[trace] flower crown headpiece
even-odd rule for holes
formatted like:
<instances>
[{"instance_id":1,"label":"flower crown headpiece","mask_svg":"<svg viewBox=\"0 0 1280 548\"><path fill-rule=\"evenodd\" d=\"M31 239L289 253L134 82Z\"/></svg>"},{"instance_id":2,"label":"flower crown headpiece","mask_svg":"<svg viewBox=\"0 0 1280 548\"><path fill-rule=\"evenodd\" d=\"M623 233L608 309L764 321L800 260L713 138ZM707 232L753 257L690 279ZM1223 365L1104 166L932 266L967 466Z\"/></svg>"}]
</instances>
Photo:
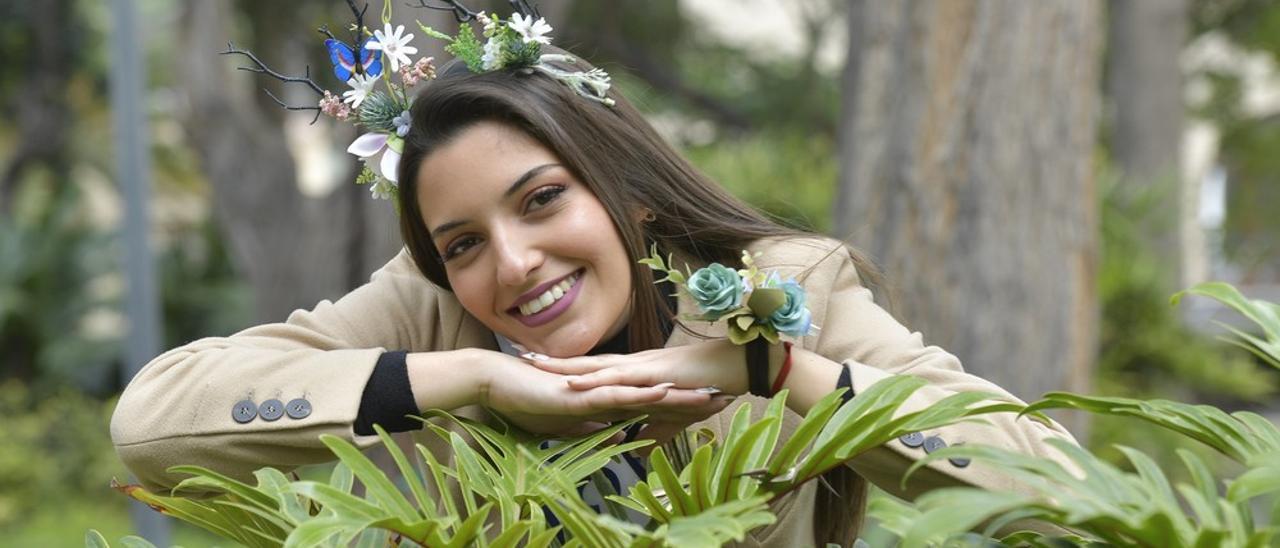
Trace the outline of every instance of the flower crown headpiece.
<instances>
[{"instance_id":1,"label":"flower crown headpiece","mask_svg":"<svg viewBox=\"0 0 1280 548\"><path fill-rule=\"evenodd\" d=\"M286 83L304 83L320 97L316 106L290 106L266 89L266 94L284 109L316 111L313 125L322 113L367 129L346 149L366 162L355 183L368 186L374 198L397 200L397 172L404 142L411 125L410 108L414 97L409 91L422 82L437 77L433 57L410 59L419 50L409 44L415 35L404 33L404 25L391 26L392 0L385 0L381 14L382 30L371 30L362 23L369 4L357 9L354 0L345 0L356 21L349 27L353 38L348 45L324 27L320 28L335 76L349 87L338 96L311 80L309 65L301 77L289 76L271 69L251 52L235 48L231 42L222 54L245 55L255 65L238 69L267 75ZM570 55L541 53L541 47L550 44L551 27L526 0L509 0L514 12L508 21L482 11L476 12L453 0L438 6L419 0L415 7L452 11L459 23L459 32L453 37L417 22L423 34L449 42L444 49L461 60L475 74L511 68L539 72L560 81L585 98L612 107L616 103L606 95L611 85L609 74L597 68L585 71L562 70L553 64L574 65L578 61ZM486 41L482 44L470 26L471 20L481 23ZM391 70L384 71L384 60ZM398 75L398 83L390 74Z\"/></svg>"}]
</instances>

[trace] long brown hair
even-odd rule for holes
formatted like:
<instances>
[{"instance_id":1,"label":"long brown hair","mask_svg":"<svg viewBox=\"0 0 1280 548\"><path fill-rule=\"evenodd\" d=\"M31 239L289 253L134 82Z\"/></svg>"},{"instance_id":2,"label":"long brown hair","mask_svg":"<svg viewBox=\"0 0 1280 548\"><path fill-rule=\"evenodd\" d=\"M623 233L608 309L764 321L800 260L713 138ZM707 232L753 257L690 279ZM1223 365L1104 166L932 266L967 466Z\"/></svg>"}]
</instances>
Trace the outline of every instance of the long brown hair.
<instances>
[{"instance_id":1,"label":"long brown hair","mask_svg":"<svg viewBox=\"0 0 1280 548\"><path fill-rule=\"evenodd\" d=\"M440 75L416 97L411 111L412 123L404 145L398 173L401 235L416 265L430 281L443 288L450 289L443 263L422 217L416 193L419 168L426 156L468 127L480 121L497 121L524 132L554 153L568 171L584 183L602 203L619 233L631 261L632 315L627 329L632 352L664 346L661 324L674 319L647 267L636 262L647 255L649 244L708 263L737 261L742 250L760 238L807 235L803 231L778 224L724 190L677 153L627 100L612 89L608 95L617 103L612 108L583 98L562 83L527 69L509 69L477 74L471 72L457 59L441 68ZM842 543L852 542L845 534L825 529L833 525L860 522L862 492L866 484L845 468L844 478L831 478L843 494L843 505L846 511L836 523L814 524L819 537ZM876 269L851 247L846 249L866 281L878 281ZM656 213L645 223L635 221L636 213L647 209ZM560 66L568 71L591 68L580 60L576 66Z\"/></svg>"}]
</instances>

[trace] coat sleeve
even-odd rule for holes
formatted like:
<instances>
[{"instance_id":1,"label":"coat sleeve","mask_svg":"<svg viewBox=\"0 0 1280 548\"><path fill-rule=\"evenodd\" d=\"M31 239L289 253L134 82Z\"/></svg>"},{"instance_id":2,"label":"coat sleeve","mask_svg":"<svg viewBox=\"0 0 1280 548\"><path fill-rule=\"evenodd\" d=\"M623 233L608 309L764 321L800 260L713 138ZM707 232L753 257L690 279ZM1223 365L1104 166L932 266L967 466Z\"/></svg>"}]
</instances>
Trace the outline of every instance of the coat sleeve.
<instances>
[{"instance_id":1,"label":"coat sleeve","mask_svg":"<svg viewBox=\"0 0 1280 548\"><path fill-rule=\"evenodd\" d=\"M166 472L169 467L182 464L200 465L242 480L250 477L253 471L266 465L288 470L299 465L332 460L332 455L318 439L319 434L332 434L366 446L376 441L375 436L358 436L352 432L362 392L380 355L386 350L439 350L457 337L459 315L441 309L439 290L419 273L404 251L372 276L371 281L334 302L322 301L310 311L297 310L284 322L253 327L227 337L203 338L161 354L141 369L122 394L111 419L111 434L119 456L147 489L169 488L182 479Z\"/></svg>"},{"instance_id":2,"label":"coat sleeve","mask_svg":"<svg viewBox=\"0 0 1280 548\"><path fill-rule=\"evenodd\" d=\"M807 348L849 368L855 394L863 392L878 381L903 373L923 378L929 383L912 395L898 414L922 409L954 393L974 391L994 393L1004 400L1023 403L998 385L965 372L958 358L939 347L924 344L921 333L910 331L874 302L871 291L862 285L854 263L841 248L832 253L823 252L804 284L811 291L811 309L821 332L802 341ZM1069 471L1077 468L1044 440L1056 438L1076 443L1070 433L1056 423L1047 425L1006 412L981 416L982 422L963 422L894 441L857 457L849 464L862 476L888 492L910 500L933 488L965 484L991 489L1019 489L1008 475L977 462L938 460L912 474L904 490L901 479L908 467L926 455L926 447L972 443L989 445L1061 462ZM839 243L828 240L821 248L829 250Z\"/></svg>"}]
</instances>

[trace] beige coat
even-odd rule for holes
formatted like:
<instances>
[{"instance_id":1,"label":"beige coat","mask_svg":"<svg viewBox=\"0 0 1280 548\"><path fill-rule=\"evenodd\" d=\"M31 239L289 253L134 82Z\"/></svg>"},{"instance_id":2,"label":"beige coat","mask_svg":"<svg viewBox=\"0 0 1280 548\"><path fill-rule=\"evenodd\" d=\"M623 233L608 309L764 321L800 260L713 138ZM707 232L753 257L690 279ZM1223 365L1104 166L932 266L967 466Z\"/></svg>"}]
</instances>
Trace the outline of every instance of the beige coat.
<instances>
[{"instance_id":1,"label":"beige coat","mask_svg":"<svg viewBox=\"0 0 1280 548\"><path fill-rule=\"evenodd\" d=\"M316 438L326 432L367 447L378 442L376 437L354 435L353 428L363 389L380 354L385 350L437 351L468 347L497 349L493 334L464 311L452 294L431 284L417 270L406 252L401 252L362 286L333 303L323 301L310 311L295 311L286 322L253 327L229 337L201 339L162 354L140 371L123 393L110 426L121 459L148 489L171 487L180 479L164 472L177 464L198 464L238 478L249 478L254 469L269 465L283 469L332 460L332 455ZM908 330L872 301L871 292L861 285L852 262L842 253L828 254L836 242L815 238L757 242L751 250L762 252L757 264L787 277L809 270L803 279L818 334L802 338L801 346L850 368L853 385L858 393L890 375L909 373L930 381L904 407L909 410L921 409L950 394L967 391L1006 392L989 382L965 373L956 357L937 347L924 345L921 335ZM963 483L995 489L1014 486L1006 475L975 462L962 468L940 459L912 477L905 493L899 486L902 473L926 452L897 439L850 462L860 475L887 491L910 498L932 488ZM986 417L987 424L968 422L921 433L952 444L981 443L1062 461L1060 454L1043 442L1048 438L1073 439L1064 429L1002 414ZM756 532L747 545L802 546L815 544L812 531L816 482L811 482L774 505L779 522ZM305 398L313 408L307 417L236 422L232 408L240 401L289 400ZM760 399L747 395L701 424L721 436L738 404L751 400L757 413L765 406ZM688 344L697 340L677 328L666 346ZM781 436L785 441L800 419L789 411ZM692 301L681 300L680 313L694 311ZM435 446L434 436L423 435L419 441Z\"/></svg>"}]
</instances>

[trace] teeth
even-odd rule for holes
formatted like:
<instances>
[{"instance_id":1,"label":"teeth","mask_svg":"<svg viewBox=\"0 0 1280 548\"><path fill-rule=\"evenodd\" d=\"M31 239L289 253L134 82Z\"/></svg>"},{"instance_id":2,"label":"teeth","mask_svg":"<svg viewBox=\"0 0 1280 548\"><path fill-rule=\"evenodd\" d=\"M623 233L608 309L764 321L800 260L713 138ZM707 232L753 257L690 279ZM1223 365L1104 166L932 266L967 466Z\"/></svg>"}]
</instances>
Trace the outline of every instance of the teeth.
<instances>
[{"instance_id":1,"label":"teeth","mask_svg":"<svg viewBox=\"0 0 1280 548\"><path fill-rule=\"evenodd\" d=\"M577 282L577 275L572 275L553 286L538 297L523 304L518 307L521 314L526 316L538 313L563 297L572 287Z\"/></svg>"}]
</instances>

